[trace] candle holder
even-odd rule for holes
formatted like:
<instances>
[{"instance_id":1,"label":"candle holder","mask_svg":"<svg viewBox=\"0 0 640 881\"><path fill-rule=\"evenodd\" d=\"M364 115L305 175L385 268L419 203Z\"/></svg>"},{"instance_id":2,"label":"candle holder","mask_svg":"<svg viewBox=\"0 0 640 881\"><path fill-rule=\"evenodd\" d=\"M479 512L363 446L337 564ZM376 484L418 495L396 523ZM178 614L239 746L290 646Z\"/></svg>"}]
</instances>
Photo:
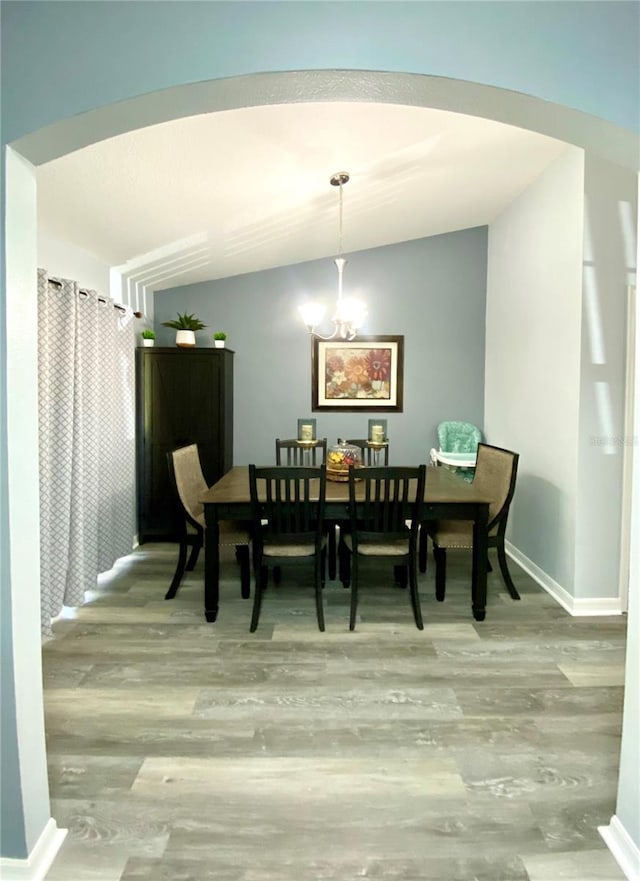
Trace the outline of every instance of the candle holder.
<instances>
[{"instance_id":1,"label":"candle holder","mask_svg":"<svg viewBox=\"0 0 640 881\"><path fill-rule=\"evenodd\" d=\"M303 418L297 420L297 438L299 443L312 444L316 442L316 418Z\"/></svg>"},{"instance_id":2,"label":"candle holder","mask_svg":"<svg viewBox=\"0 0 640 881\"><path fill-rule=\"evenodd\" d=\"M387 436L387 419L368 419L368 440L370 444L382 445L386 442Z\"/></svg>"}]
</instances>

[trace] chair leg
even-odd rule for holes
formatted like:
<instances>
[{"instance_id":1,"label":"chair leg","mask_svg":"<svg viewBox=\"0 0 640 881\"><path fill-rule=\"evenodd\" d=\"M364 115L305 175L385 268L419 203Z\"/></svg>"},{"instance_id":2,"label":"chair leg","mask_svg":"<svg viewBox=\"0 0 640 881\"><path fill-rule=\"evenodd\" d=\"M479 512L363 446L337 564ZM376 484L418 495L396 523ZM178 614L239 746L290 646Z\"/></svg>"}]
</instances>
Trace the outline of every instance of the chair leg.
<instances>
[{"instance_id":1,"label":"chair leg","mask_svg":"<svg viewBox=\"0 0 640 881\"><path fill-rule=\"evenodd\" d=\"M267 577L267 568L261 565L256 571L256 580L254 592L254 601L250 628L250 632L254 632L257 628L260 615L262 596Z\"/></svg>"},{"instance_id":2,"label":"chair leg","mask_svg":"<svg viewBox=\"0 0 640 881\"><path fill-rule=\"evenodd\" d=\"M345 589L349 588L351 581L351 553L345 544L341 541L338 547L339 573L339 579Z\"/></svg>"},{"instance_id":3,"label":"chair leg","mask_svg":"<svg viewBox=\"0 0 640 881\"><path fill-rule=\"evenodd\" d=\"M419 550L418 554L419 556L418 564L420 573L424 574L427 569L428 541L428 533L426 528L426 524L421 524L419 534Z\"/></svg>"},{"instance_id":4,"label":"chair leg","mask_svg":"<svg viewBox=\"0 0 640 881\"><path fill-rule=\"evenodd\" d=\"M513 582L507 566L507 562L504 544L499 543L496 547L497 551L499 565L501 573L508 591L512 599L516 600L520 600L520 596Z\"/></svg>"},{"instance_id":5,"label":"chair leg","mask_svg":"<svg viewBox=\"0 0 640 881\"><path fill-rule=\"evenodd\" d=\"M337 548L336 527L336 523L330 523L328 530L328 572L329 580L333 581L336 579L337 569Z\"/></svg>"},{"instance_id":6,"label":"chair leg","mask_svg":"<svg viewBox=\"0 0 640 881\"><path fill-rule=\"evenodd\" d=\"M409 589L412 608L416 625L419 630L423 630L424 628L419 597L417 579L417 568L415 556L408 566L409 574Z\"/></svg>"},{"instance_id":7,"label":"chair leg","mask_svg":"<svg viewBox=\"0 0 640 881\"><path fill-rule=\"evenodd\" d=\"M435 592L437 601L441 602L445 600L446 582L446 549L438 547L434 545L434 555L436 564L435 585Z\"/></svg>"},{"instance_id":8,"label":"chair leg","mask_svg":"<svg viewBox=\"0 0 640 881\"><path fill-rule=\"evenodd\" d=\"M194 540L193 547L186 566L186 571L193 571L197 562L200 551L202 547L202 537L198 536Z\"/></svg>"},{"instance_id":9,"label":"chair leg","mask_svg":"<svg viewBox=\"0 0 640 881\"><path fill-rule=\"evenodd\" d=\"M165 596L165 600L174 599L179 587L185 570L187 557L187 544L186 540L182 540L179 545L178 559L176 569L170 586Z\"/></svg>"},{"instance_id":10,"label":"chair leg","mask_svg":"<svg viewBox=\"0 0 640 881\"><path fill-rule=\"evenodd\" d=\"M325 627L323 604L323 592L324 582L325 562L326 552L323 551L319 559L317 557L314 564L314 581L317 621L319 630L324 633Z\"/></svg>"},{"instance_id":11,"label":"chair leg","mask_svg":"<svg viewBox=\"0 0 640 881\"><path fill-rule=\"evenodd\" d=\"M409 582L409 579L407 567L403 565L395 565L394 568L394 579L395 583L398 587L405 590Z\"/></svg>"},{"instance_id":12,"label":"chair leg","mask_svg":"<svg viewBox=\"0 0 640 881\"><path fill-rule=\"evenodd\" d=\"M241 584L241 597L247 600L250 596L250 554L248 545L238 545L236 548L236 558L240 566Z\"/></svg>"},{"instance_id":13,"label":"chair leg","mask_svg":"<svg viewBox=\"0 0 640 881\"><path fill-rule=\"evenodd\" d=\"M351 596L349 628L351 632L355 629L358 600L358 564L355 555L349 554L354 558L350 561L351 565Z\"/></svg>"}]
</instances>

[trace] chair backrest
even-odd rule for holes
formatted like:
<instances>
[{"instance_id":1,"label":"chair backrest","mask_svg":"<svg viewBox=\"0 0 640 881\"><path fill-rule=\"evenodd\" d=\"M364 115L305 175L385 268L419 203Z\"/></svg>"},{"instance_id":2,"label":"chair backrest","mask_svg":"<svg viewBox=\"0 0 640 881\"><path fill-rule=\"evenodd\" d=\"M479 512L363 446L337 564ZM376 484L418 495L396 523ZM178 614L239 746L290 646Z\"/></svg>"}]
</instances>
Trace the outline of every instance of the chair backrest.
<instances>
[{"instance_id":1,"label":"chair backrest","mask_svg":"<svg viewBox=\"0 0 640 881\"><path fill-rule=\"evenodd\" d=\"M473 484L489 494L492 499L489 506L489 531L498 525L504 530L509 509L515 490L519 455L514 452L487 444L479 443L475 473Z\"/></svg>"},{"instance_id":2,"label":"chair backrest","mask_svg":"<svg viewBox=\"0 0 640 881\"><path fill-rule=\"evenodd\" d=\"M167 455L171 480L177 497L183 508L188 520L195 526L199 525L198 520L203 514L203 505L200 500L208 488L203 474L197 444L192 444L170 451Z\"/></svg>"},{"instance_id":3,"label":"chair backrest","mask_svg":"<svg viewBox=\"0 0 640 881\"><path fill-rule=\"evenodd\" d=\"M319 440L313 445L302 444L296 439L281 439L277 438L275 442L276 452L276 464L282 466L305 466L310 465L314 466L326 463L327 443L327 438ZM283 453L287 454L283 463Z\"/></svg>"},{"instance_id":4,"label":"chair backrest","mask_svg":"<svg viewBox=\"0 0 640 881\"><path fill-rule=\"evenodd\" d=\"M317 541L319 547L324 531L324 514L326 490L326 473L324 465L314 467L298 466L258 466L249 464L249 476L252 516L256 534L269 542L287 544Z\"/></svg>"},{"instance_id":5,"label":"chair backrest","mask_svg":"<svg viewBox=\"0 0 640 881\"><path fill-rule=\"evenodd\" d=\"M407 537L407 522L411 521L411 534L415 539L422 516L426 475L426 464L416 466L385 466L362 469L349 468L349 510L355 550L359 540L390 540Z\"/></svg>"},{"instance_id":6,"label":"chair backrest","mask_svg":"<svg viewBox=\"0 0 640 881\"><path fill-rule=\"evenodd\" d=\"M441 451L446 452L468 452L475 453L479 444L482 440L481 430L471 423L459 421L446 421L440 423L437 429L439 446Z\"/></svg>"},{"instance_id":7,"label":"chair backrest","mask_svg":"<svg viewBox=\"0 0 640 881\"><path fill-rule=\"evenodd\" d=\"M387 466L389 462L389 447L388 443L376 451L373 447L369 446L367 439L347 439L346 443L357 446L362 450L362 458L363 464L369 466L377 464L382 464ZM377 451L378 457L375 456Z\"/></svg>"}]
</instances>

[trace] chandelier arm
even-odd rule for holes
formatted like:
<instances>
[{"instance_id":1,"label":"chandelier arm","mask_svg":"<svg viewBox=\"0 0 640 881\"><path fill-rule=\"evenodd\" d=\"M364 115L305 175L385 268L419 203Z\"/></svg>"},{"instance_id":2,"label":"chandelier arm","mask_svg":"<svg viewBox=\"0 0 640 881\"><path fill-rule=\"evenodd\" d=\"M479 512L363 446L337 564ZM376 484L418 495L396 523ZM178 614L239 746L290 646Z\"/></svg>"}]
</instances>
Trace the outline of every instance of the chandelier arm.
<instances>
[{"instance_id":1,"label":"chandelier arm","mask_svg":"<svg viewBox=\"0 0 640 881\"><path fill-rule=\"evenodd\" d=\"M324 336L316 332L313 328L309 330L310 335L322 341L329 341L335 338L338 334L338 325L334 329L333 333L327 336Z\"/></svg>"}]
</instances>

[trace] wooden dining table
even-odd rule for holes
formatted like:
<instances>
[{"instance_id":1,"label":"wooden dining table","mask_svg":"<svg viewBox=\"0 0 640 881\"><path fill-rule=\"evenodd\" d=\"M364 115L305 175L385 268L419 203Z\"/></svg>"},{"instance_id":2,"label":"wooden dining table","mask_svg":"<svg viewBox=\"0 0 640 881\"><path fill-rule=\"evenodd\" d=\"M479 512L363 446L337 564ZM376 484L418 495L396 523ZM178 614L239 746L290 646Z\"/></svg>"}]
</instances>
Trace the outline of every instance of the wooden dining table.
<instances>
[{"instance_id":1,"label":"wooden dining table","mask_svg":"<svg viewBox=\"0 0 640 881\"><path fill-rule=\"evenodd\" d=\"M471 594L471 606L474 619L482 622L485 618L487 583L487 528L490 499L487 494L446 468L429 466L427 472L422 521L459 519L473 521L473 552ZM204 550L205 558L204 607L206 622L216 622L219 609L219 522L225 520L251 520L251 511L248 466L234 466L202 496L206 524ZM348 483L327 480L325 514L326 521L348 521Z\"/></svg>"}]
</instances>

